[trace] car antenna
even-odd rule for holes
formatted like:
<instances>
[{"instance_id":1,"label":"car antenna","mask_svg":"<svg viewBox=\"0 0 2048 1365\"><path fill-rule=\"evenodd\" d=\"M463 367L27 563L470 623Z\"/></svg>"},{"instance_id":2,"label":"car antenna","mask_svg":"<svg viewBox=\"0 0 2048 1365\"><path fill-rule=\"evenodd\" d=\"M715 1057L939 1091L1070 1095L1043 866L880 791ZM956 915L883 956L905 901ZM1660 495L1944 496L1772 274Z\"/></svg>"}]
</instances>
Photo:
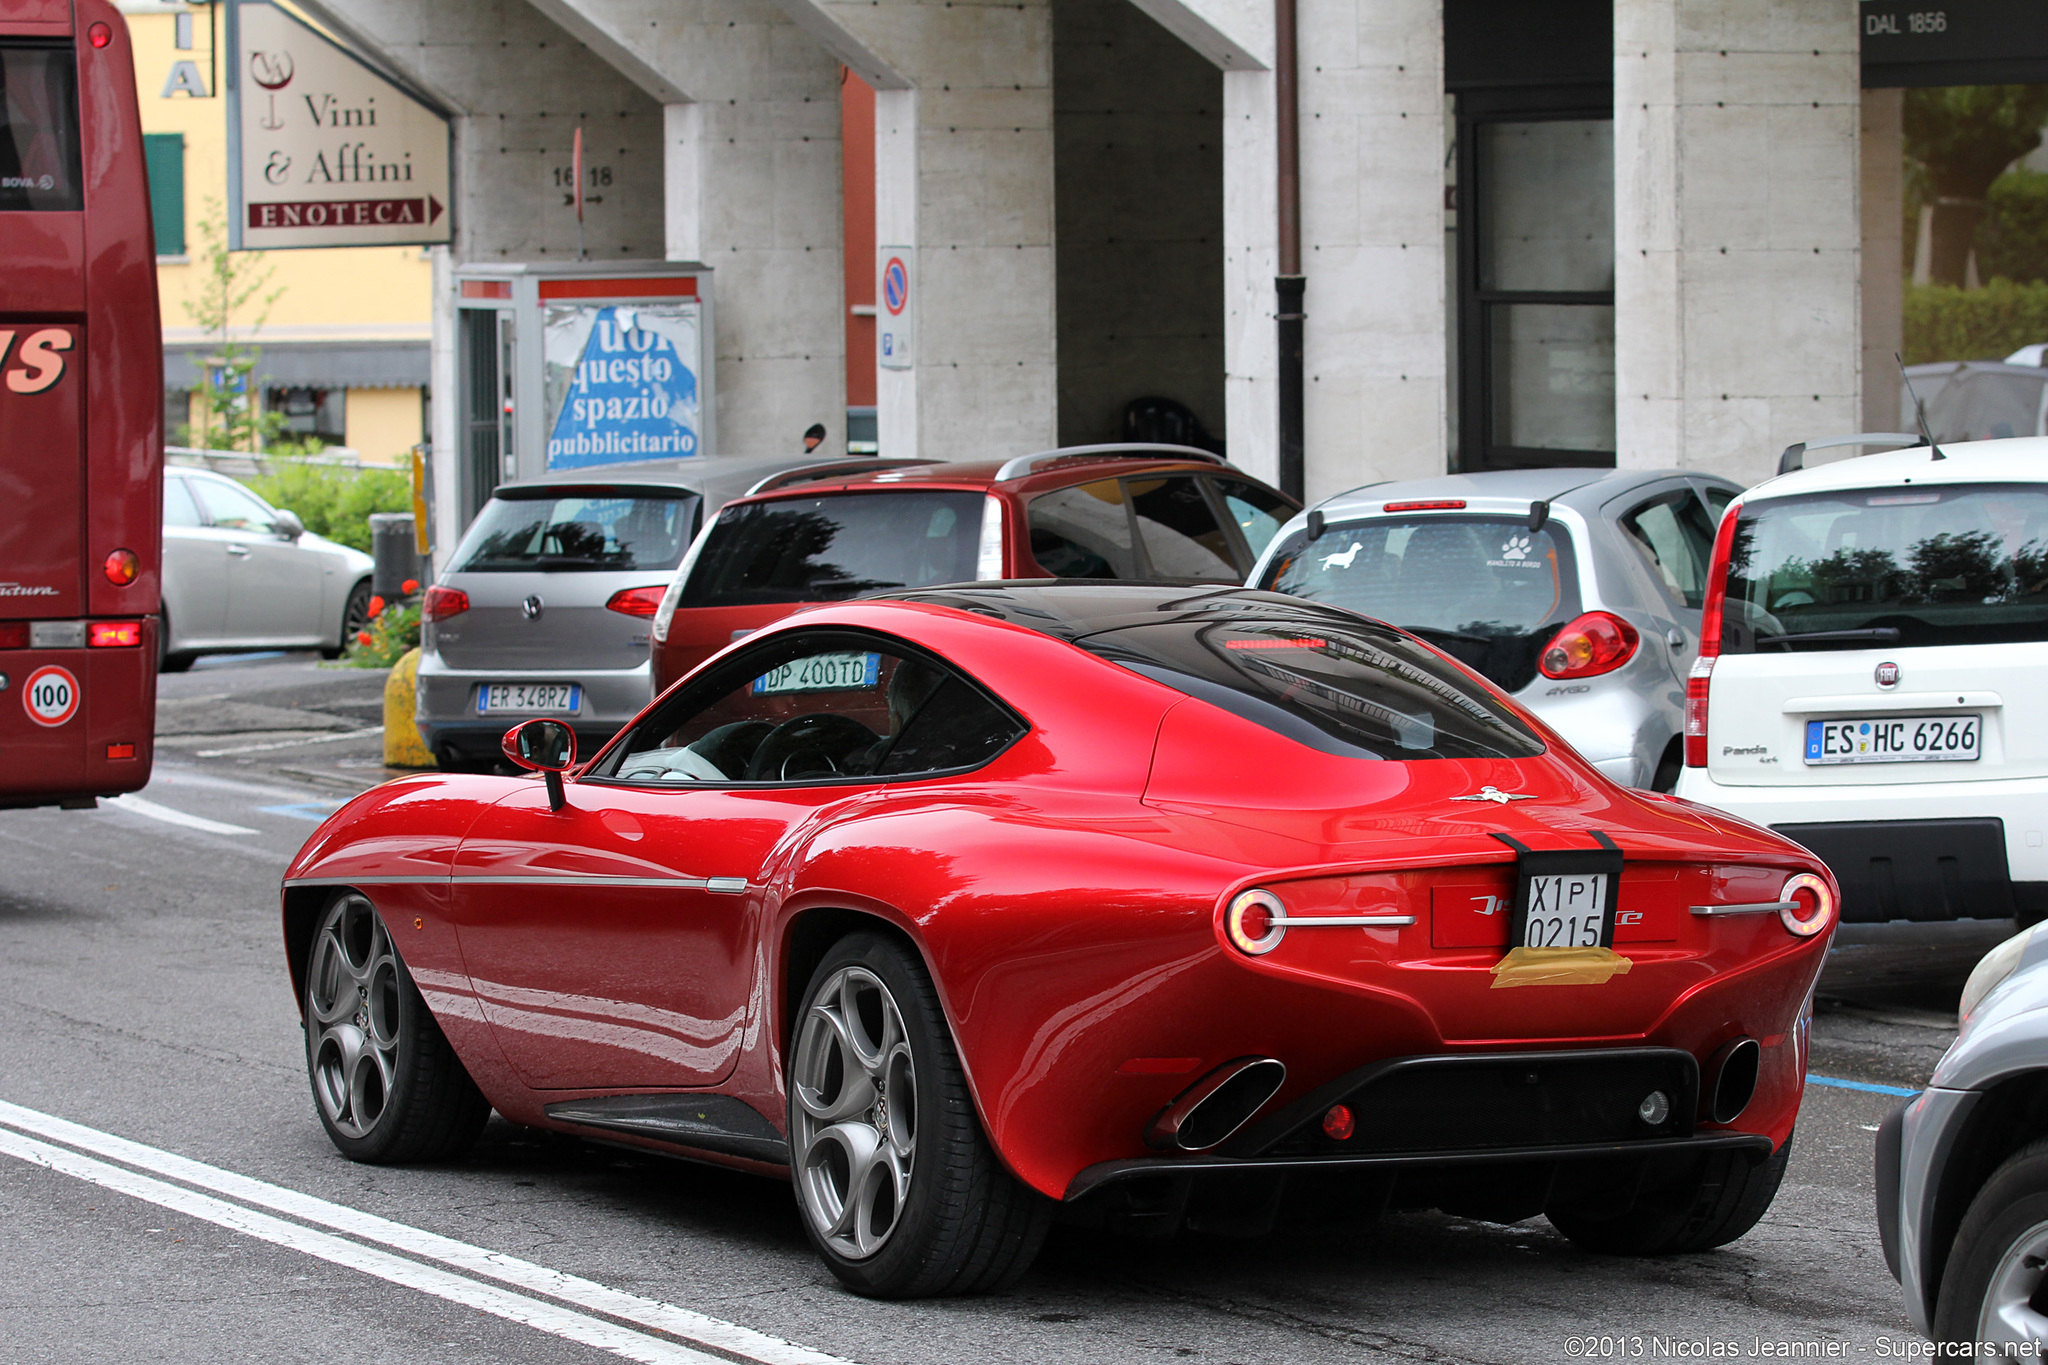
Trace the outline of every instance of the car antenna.
<instances>
[{"instance_id":1,"label":"car antenna","mask_svg":"<svg viewBox=\"0 0 2048 1365\"><path fill-rule=\"evenodd\" d=\"M1895 351L1895 361L1899 367L1904 385L1909 396L1913 401L1919 434L1930 449L1932 460L1943 460L1947 458L1935 442L1928 425L1924 404L1918 397L1912 386L1901 356Z\"/></svg>"},{"instance_id":2,"label":"car antenna","mask_svg":"<svg viewBox=\"0 0 2048 1365\"><path fill-rule=\"evenodd\" d=\"M1540 531L1546 523L1550 512L1550 502L1546 500L1538 500L1531 503L1527 521L1527 529L1532 533Z\"/></svg>"},{"instance_id":3,"label":"car antenna","mask_svg":"<svg viewBox=\"0 0 2048 1365\"><path fill-rule=\"evenodd\" d=\"M1325 518L1321 508L1311 510L1307 515L1306 526L1308 538L1310 542L1320 539L1325 527Z\"/></svg>"}]
</instances>

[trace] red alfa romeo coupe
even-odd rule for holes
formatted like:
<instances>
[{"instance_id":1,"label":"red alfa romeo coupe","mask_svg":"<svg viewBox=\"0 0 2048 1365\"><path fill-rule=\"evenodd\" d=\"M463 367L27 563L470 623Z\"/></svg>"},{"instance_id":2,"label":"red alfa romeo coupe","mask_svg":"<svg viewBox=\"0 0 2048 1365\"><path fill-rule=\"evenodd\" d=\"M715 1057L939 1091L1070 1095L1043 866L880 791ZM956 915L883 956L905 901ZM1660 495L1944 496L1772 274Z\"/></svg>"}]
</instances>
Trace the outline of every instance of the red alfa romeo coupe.
<instances>
[{"instance_id":1,"label":"red alfa romeo coupe","mask_svg":"<svg viewBox=\"0 0 2048 1365\"><path fill-rule=\"evenodd\" d=\"M1480 677L1398 630L1312 603L1244 589L1022 582L922 590L810 610L747 637L684 678L587 762L560 721L532 719L506 736L507 754L542 778L437 774L389 782L339 810L302 849L283 881L283 926L319 1118L342 1153L372 1163L449 1157L471 1143L492 1108L511 1121L790 1178L816 1250L853 1290L897 1297L987 1290L1021 1275L1055 1215L1128 1232L1262 1232L1284 1217L1366 1218L1386 1207L1429 1207L1505 1222L1542 1214L1577 1243L1616 1254L1699 1250L1742 1236L1779 1186L1802 1090L1810 996L1836 916L1837 891L1822 863L1790 841L1703 807L1616 786Z\"/></svg>"}]
</instances>

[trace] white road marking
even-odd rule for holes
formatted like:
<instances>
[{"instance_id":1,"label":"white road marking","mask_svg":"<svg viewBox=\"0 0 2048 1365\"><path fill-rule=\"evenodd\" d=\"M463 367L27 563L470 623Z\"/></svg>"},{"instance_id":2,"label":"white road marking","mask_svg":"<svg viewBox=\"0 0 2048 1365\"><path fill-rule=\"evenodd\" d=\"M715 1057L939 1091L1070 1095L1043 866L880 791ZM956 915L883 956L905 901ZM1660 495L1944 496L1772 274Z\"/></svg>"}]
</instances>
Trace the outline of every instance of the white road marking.
<instances>
[{"instance_id":1,"label":"white road marking","mask_svg":"<svg viewBox=\"0 0 2048 1365\"><path fill-rule=\"evenodd\" d=\"M129 793L105 798L105 804L114 808L163 822L216 834L231 835L247 835L259 833L255 829L212 820L166 807L133 793Z\"/></svg>"},{"instance_id":2,"label":"white road marking","mask_svg":"<svg viewBox=\"0 0 2048 1365\"><path fill-rule=\"evenodd\" d=\"M203 1188L497 1281L681 1337L701 1345L765 1365L850 1365L845 1360L689 1310L640 1296L206 1164L1 1100L1 1123Z\"/></svg>"},{"instance_id":3,"label":"white road marking","mask_svg":"<svg viewBox=\"0 0 2048 1365\"><path fill-rule=\"evenodd\" d=\"M266 743L196 751L195 757L210 758L287 749L383 734L384 726L378 726L290 741Z\"/></svg>"}]
</instances>

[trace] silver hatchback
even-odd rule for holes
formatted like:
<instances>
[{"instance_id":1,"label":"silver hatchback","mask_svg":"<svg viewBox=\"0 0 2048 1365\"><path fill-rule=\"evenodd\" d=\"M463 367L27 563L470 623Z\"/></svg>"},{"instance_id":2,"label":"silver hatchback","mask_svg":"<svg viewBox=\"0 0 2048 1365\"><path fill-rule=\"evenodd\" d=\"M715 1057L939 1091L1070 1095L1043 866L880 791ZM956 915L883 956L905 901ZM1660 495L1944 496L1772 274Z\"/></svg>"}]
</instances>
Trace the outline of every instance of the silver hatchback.
<instances>
[{"instance_id":1,"label":"silver hatchback","mask_svg":"<svg viewBox=\"0 0 2048 1365\"><path fill-rule=\"evenodd\" d=\"M1608 776L1627 785L1669 790L1680 773L1685 678L1697 646L1707 569L1719 516L1742 488L1724 479L1680 471L1536 469L1492 472L1372 485L1333 497L1290 521L1264 552L1247 584L1337 605L1408 630L1481 673L1537 714Z\"/></svg>"},{"instance_id":2,"label":"silver hatchback","mask_svg":"<svg viewBox=\"0 0 2048 1365\"><path fill-rule=\"evenodd\" d=\"M415 723L443 769L486 768L497 763L502 735L513 723L543 714L568 720L584 753L592 752L652 699L649 627L671 576L706 519L765 476L818 462L797 457L767 460L711 457L614 465L555 474L499 487L474 520L425 597Z\"/></svg>"}]
</instances>

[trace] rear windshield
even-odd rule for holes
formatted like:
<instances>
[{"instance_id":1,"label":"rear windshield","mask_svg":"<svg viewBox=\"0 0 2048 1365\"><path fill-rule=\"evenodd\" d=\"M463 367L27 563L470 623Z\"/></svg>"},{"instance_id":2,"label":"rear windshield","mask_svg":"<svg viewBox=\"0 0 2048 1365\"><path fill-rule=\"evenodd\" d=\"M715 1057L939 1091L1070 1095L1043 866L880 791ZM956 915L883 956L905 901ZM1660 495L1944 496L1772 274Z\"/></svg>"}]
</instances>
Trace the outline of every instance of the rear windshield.
<instances>
[{"instance_id":1,"label":"rear windshield","mask_svg":"<svg viewBox=\"0 0 2048 1365\"><path fill-rule=\"evenodd\" d=\"M1553 521L1532 533L1525 517L1392 517L1331 526L1313 543L1299 537L1274 560L1261 587L1351 610L1410 630L1512 692L1534 680L1541 649L1558 627L1579 612L1568 533Z\"/></svg>"},{"instance_id":2,"label":"rear windshield","mask_svg":"<svg viewBox=\"0 0 2048 1365\"><path fill-rule=\"evenodd\" d=\"M1915 486L1767 499L1741 508L1731 553L1723 631L1723 652L1879 648L2048 640L2048 488L2024 485Z\"/></svg>"},{"instance_id":3,"label":"rear windshield","mask_svg":"<svg viewBox=\"0 0 2048 1365\"><path fill-rule=\"evenodd\" d=\"M626 571L675 569L692 539L699 498L686 492L673 496L625 496L608 490L596 489L531 496L497 497L488 502L457 548L452 567L453 572Z\"/></svg>"},{"instance_id":4,"label":"rear windshield","mask_svg":"<svg viewBox=\"0 0 2048 1365\"><path fill-rule=\"evenodd\" d=\"M1305 614L1295 619L1249 618L1181 621L1116 629L1076 640L1080 647L1325 753L1369 759L1524 758L1543 753L1543 745L1502 703L1413 641L1386 627L1329 613ZM1231 756L1219 753L1217 763L1227 766Z\"/></svg>"},{"instance_id":5,"label":"rear windshield","mask_svg":"<svg viewBox=\"0 0 2048 1365\"><path fill-rule=\"evenodd\" d=\"M677 603L684 608L840 600L872 591L974 580L984 499L983 493L935 491L855 493L728 506L720 512Z\"/></svg>"},{"instance_id":6,"label":"rear windshield","mask_svg":"<svg viewBox=\"0 0 2048 1365\"><path fill-rule=\"evenodd\" d=\"M0 211L81 211L82 206L75 62L70 45L29 46L0 42Z\"/></svg>"}]
</instances>

